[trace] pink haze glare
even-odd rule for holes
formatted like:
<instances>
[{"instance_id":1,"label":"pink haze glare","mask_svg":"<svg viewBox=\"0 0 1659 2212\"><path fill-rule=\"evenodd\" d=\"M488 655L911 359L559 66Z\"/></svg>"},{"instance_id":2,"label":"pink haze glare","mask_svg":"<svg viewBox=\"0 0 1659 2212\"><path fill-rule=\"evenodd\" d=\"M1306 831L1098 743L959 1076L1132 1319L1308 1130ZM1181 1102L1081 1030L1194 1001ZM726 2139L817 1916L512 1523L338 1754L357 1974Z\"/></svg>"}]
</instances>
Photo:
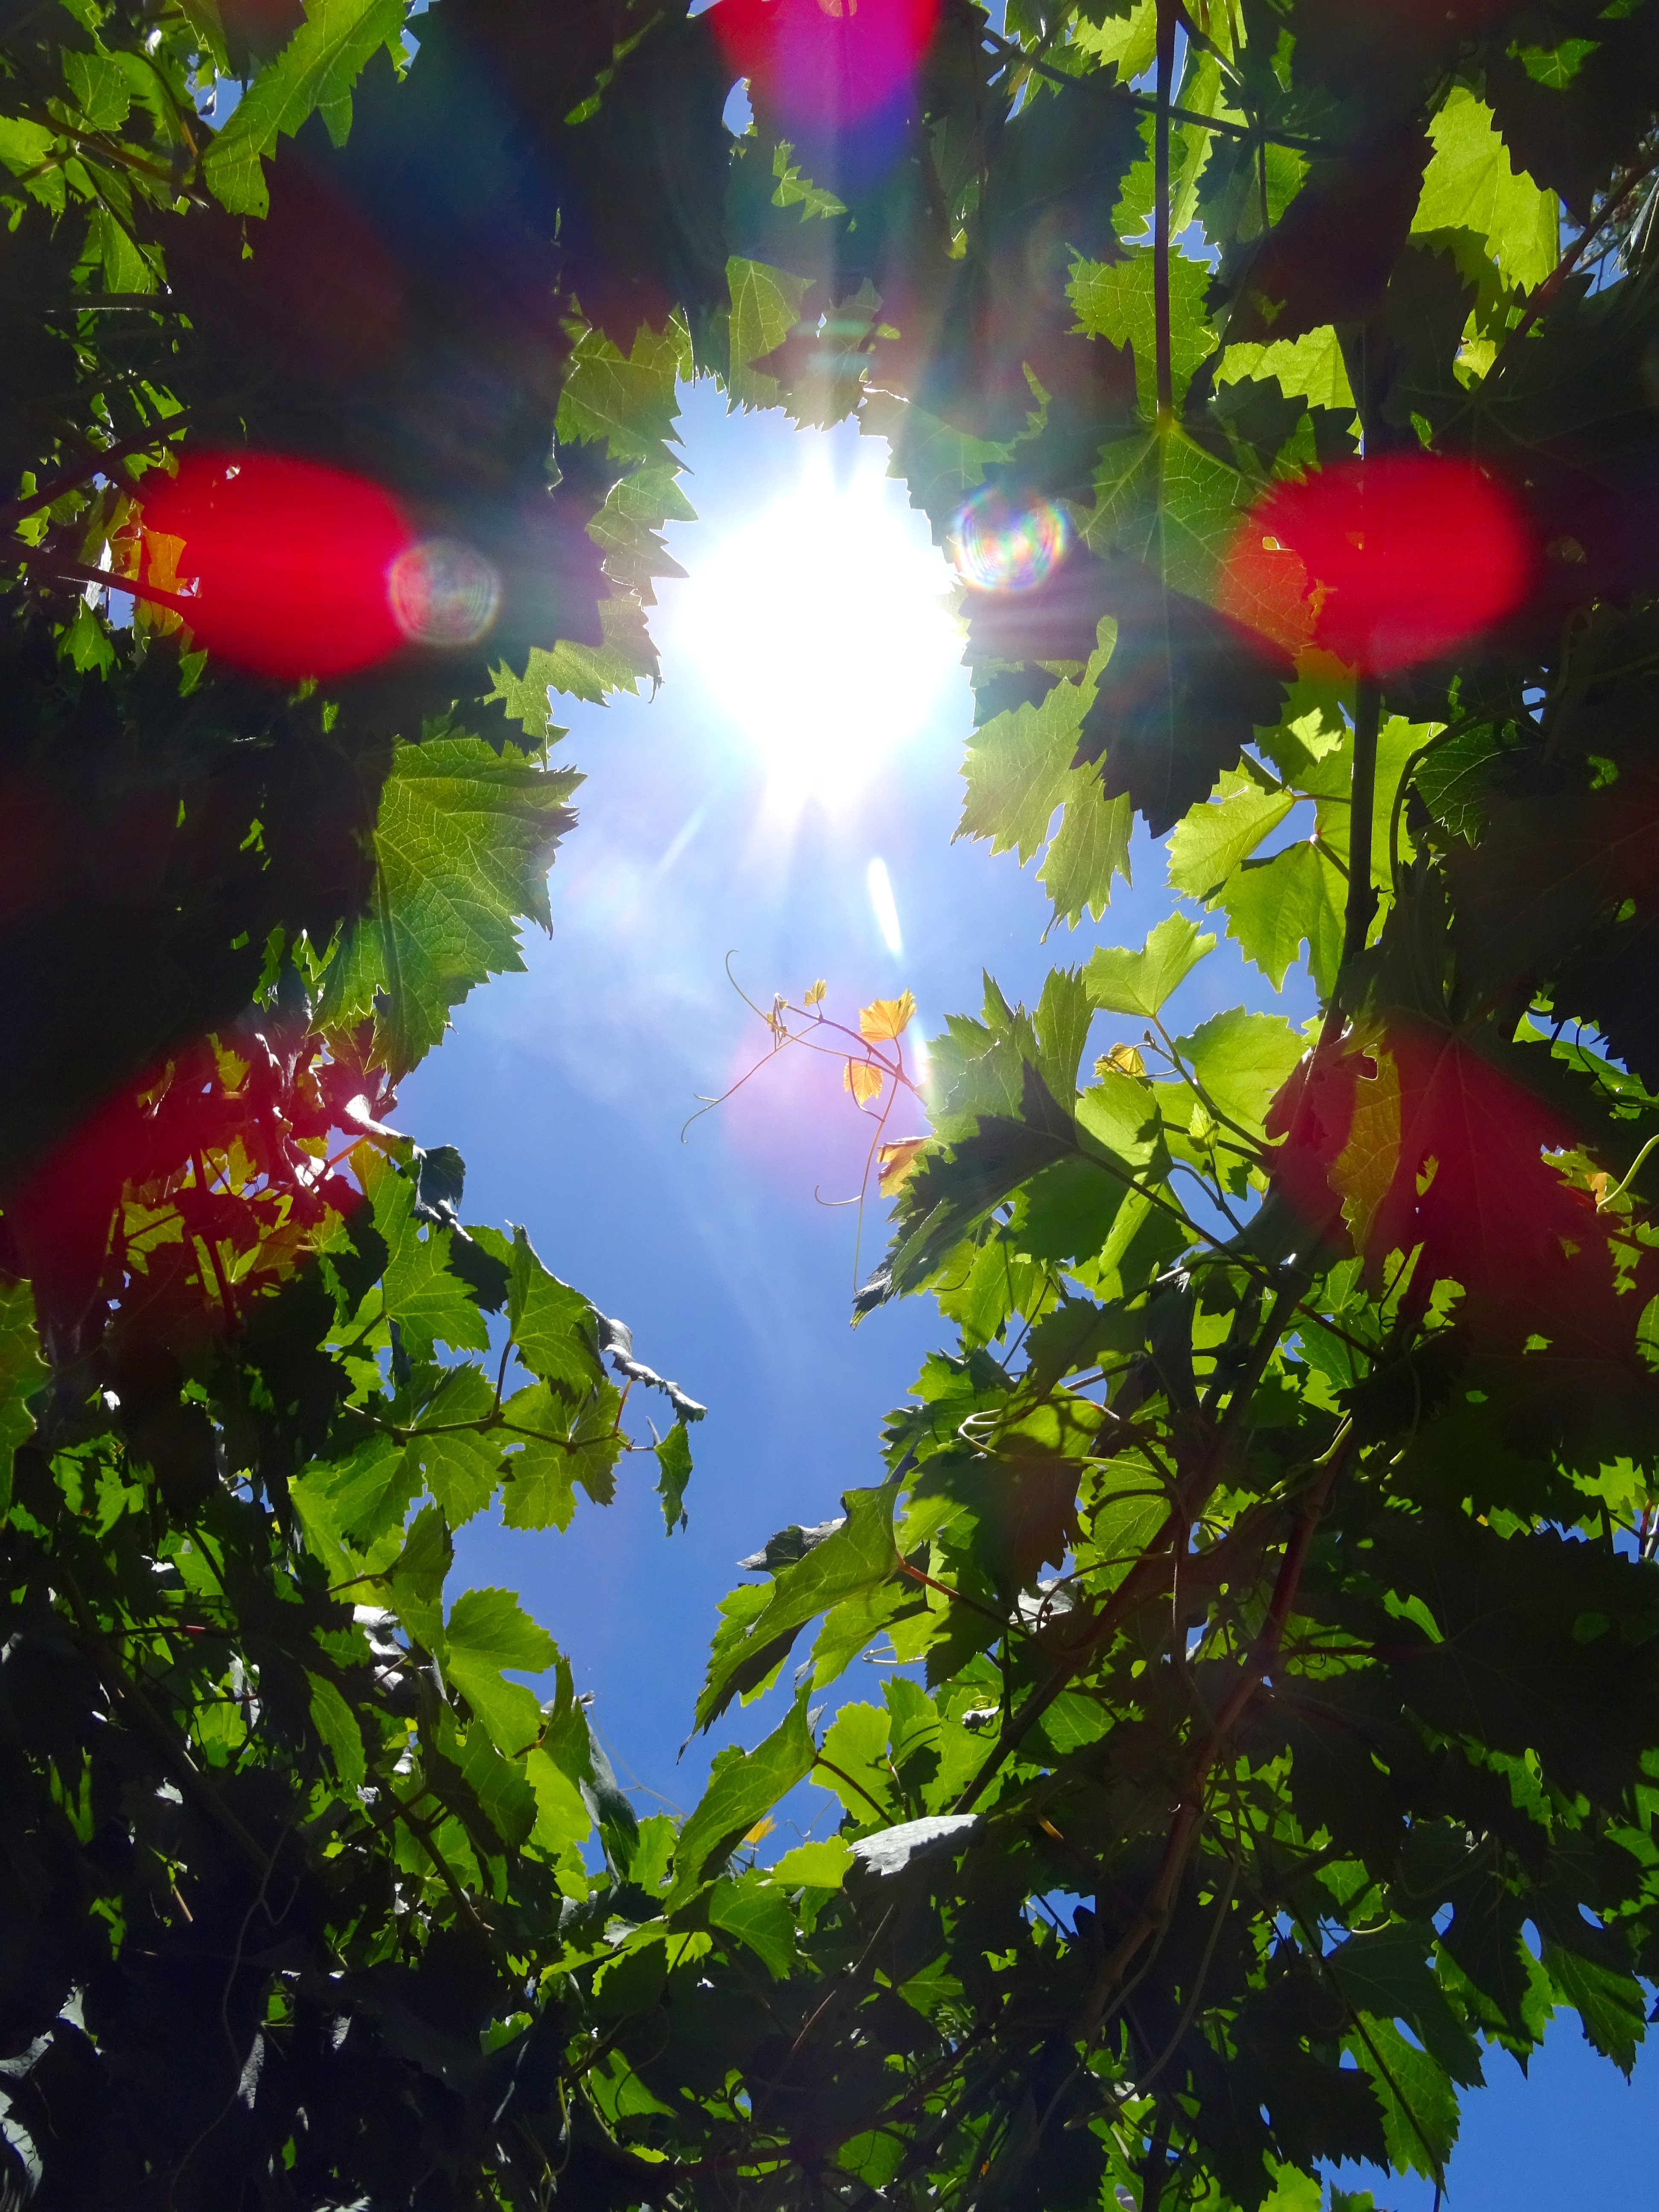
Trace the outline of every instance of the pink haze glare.
<instances>
[{"instance_id":1,"label":"pink haze glare","mask_svg":"<svg viewBox=\"0 0 1659 2212\"><path fill-rule=\"evenodd\" d=\"M747 77L761 98L796 126L829 129L860 119L884 106L908 88L930 42L939 15L939 0L718 0L705 16L735 77Z\"/></svg>"},{"instance_id":2,"label":"pink haze glare","mask_svg":"<svg viewBox=\"0 0 1659 2212\"><path fill-rule=\"evenodd\" d=\"M793 1043L774 1054L758 1022L740 1032L723 1079L728 1085L749 1079L689 1135L693 1145L712 1123L719 1123L724 1142L780 1196L811 1205L815 1190L827 1201L856 1197L881 1115L881 1101L859 1109L844 1084L845 1059ZM915 1095L901 1092L880 1138L888 1142L926 1133L926 1116ZM866 1195L872 1223L885 1218L876 1168L871 1164ZM906 1036L905 1066L915 1080L915 1055ZM878 1048L890 1060L890 1044Z\"/></svg>"}]
</instances>

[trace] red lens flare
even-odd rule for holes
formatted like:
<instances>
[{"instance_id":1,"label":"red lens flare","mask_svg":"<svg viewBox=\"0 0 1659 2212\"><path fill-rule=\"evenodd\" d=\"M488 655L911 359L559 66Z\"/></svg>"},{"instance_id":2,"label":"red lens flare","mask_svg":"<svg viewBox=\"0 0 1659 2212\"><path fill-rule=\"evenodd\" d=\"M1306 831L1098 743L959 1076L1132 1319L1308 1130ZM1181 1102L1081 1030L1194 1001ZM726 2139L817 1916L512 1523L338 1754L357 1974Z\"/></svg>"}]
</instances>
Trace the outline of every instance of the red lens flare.
<instances>
[{"instance_id":1,"label":"red lens flare","mask_svg":"<svg viewBox=\"0 0 1659 2212\"><path fill-rule=\"evenodd\" d=\"M406 640L391 592L393 566L416 542L415 531L397 501L374 484L317 464L270 454L190 452L173 479L149 478L143 501L147 583L159 590L183 592L190 603L183 611L198 643L237 665L282 680L327 679L367 667L398 651Z\"/></svg>"},{"instance_id":2,"label":"red lens flare","mask_svg":"<svg viewBox=\"0 0 1659 2212\"><path fill-rule=\"evenodd\" d=\"M931 40L939 17L940 0L719 0L705 16L734 75L749 78L763 100L788 119L824 129L859 120L884 106L908 86Z\"/></svg>"},{"instance_id":3,"label":"red lens flare","mask_svg":"<svg viewBox=\"0 0 1659 2212\"><path fill-rule=\"evenodd\" d=\"M1379 675L1438 656L1511 611L1525 592L1531 562L1528 537L1509 495L1470 464L1425 453L1345 463L1275 487L1255 506L1229 552L1222 582L1221 609L1294 652L1314 645L1366 674Z\"/></svg>"}]
</instances>

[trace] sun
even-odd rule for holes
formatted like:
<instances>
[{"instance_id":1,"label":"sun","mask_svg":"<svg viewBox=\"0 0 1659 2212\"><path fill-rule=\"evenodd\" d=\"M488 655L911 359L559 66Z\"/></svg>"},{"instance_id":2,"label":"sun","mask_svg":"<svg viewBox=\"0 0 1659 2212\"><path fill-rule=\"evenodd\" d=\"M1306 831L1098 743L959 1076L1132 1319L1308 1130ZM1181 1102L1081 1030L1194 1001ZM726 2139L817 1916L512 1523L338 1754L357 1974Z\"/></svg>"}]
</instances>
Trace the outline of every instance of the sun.
<instances>
[{"instance_id":1,"label":"sun","mask_svg":"<svg viewBox=\"0 0 1659 2212\"><path fill-rule=\"evenodd\" d=\"M796 489L718 543L696 567L685 591L680 630L714 708L764 761L772 803L795 809L810 799L833 806L856 797L890 753L926 724L961 656L961 636L950 610L955 576L918 516L892 508L893 488L877 469L865 469L839 487L822 465L811 467Z\"/></svg>"}]
</instances>

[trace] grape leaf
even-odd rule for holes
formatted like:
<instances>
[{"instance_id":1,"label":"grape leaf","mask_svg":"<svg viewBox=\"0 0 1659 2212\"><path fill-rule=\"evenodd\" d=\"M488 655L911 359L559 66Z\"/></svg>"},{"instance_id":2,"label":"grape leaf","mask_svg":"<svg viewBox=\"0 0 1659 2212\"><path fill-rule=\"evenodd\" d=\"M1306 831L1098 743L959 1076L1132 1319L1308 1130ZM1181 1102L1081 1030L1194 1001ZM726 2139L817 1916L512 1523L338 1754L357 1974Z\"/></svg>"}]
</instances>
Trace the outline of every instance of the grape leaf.
<instances>
[{"instance_id":1,"label":"grape leaf","mask_svg":"<svg viewBox=\"0 0 1659 2212\"><path fill-rule=\"evenodd\" d=\"M1084 973L1091 1003L1108 1011L1152 1018L1194 966L1214 948L1215 938L1200 933L1197 925L1182 915L1170 915L1152 930L1139 953L1122 948L1097 948Z\"/></svg>"},{"instance_id":2,"label":"grape leaf","mask_svg":"<svg viewBox=\"0 0 1659 2212\"><path fill-rule=\"evenodd\" d=\"M279 134L293 136L314 111L320 113L335 145L343 143L351 124L351 85L378 46L396 45L404 22L404 0L307 0L305 21L280 54L260 70L209 148L203 165L209 187L231 213L264 216L270 204L260 159L274 151Z\"/></svg>"},{"instance_id":3,"label":"grape leaf","mask_svg":"<svg viewBox=\"0 0 1659 2212\"><path fill-rule=\"evenodd\" d=\"M525 917L549 927L544 877L550 850L574 819L565 803L578 777L542 769L509 745L498 754L476 737L444 734L398 746L382 794L374 840L376 872L372 915L352 928L325 974L320 1018L343 1026L373 1018L377 1055L395 1075L406 1073L442 1037L450 1010L489 974L522 970L518 923Z\"/></svg>"}]
</instances>

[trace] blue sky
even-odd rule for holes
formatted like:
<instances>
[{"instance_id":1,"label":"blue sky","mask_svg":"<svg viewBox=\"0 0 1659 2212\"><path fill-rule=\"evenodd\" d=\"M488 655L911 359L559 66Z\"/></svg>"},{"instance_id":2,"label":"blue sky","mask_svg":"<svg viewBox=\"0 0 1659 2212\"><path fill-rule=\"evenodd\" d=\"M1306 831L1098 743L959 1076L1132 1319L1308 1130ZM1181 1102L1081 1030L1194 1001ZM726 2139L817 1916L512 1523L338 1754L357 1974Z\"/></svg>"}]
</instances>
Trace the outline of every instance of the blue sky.
<instances>
[{"instance_id":1,"label":"blue sky","mask_svg":"<svg viewBox=\"0 0 1659 2212\"><path fill-rule=\"evenodd\" d=\"M928 1301L911 1300L848 1326L854 1275L853 1210L818 1204L856 1190L865 1131L831 1065L794 1056L763 1069L735 1102L684 1125L708 1094L765 1055L766 1035L732 990L724 963L766 1005L819 976L830 984L830 1012L915 992L925 1028L978 1006L982 967L1029 1000L1051 964L1084 960L1095 942L1136 943L1167 908L1162 852L1140 836L1134 880L1096 928L1054 932L1041 887L1010 856L952 841L971 707L965 673L939 660L932 691L917 683L915 728L892 736L860 697L857 658L891 650L894 607L908 603L925 638L933 598L951 586L901 486L857 484L886 450L850 431L793 431L780 416L728 416L707 385L686 394L685 485L700 520L670 534L692 581L662 588L654 632L665 683L656 697L570 708L564 755L587 771L579 826L557 859L549 884L555 933L526 943L526 974L496 979L459 1012L453 1036L406 1085L398 1117L422 1143L453 1142L468 1161L468 1218L524 1221L544 1261L634 1330L637 1353L709 1406L695 1432L690 1530L667 1540L643 1457L625 1463L615 1505L581 1509L569 1530L544 1536L476 1523L461 1535L458 1565L471 1581L517 1589L569 1654L623 1779L642 1809L695 1803L711 1749L702 1739L678 1764L720 1598L738 1579L734 1562L787 1522L829 1516L842 1491L878 1479L877 1431L924 1356L950 1334ZM1576 2212L1659 2203L1642 2124L1652 2065L1629 2087L1583 2045L1576 2017L1565 2014L1527 2084L1506 2055L1469 2105L1450 2172L1454 2212ZM733 596L763 643L813 610L823 630L802 678L781 668L769 699L739 685ZM1183 1027L1225 1006L1271 1002L1224 943L1185 985L1175 1011ZM869 862L879 858L890 878L902 947L889 949L867 887ZM866 771L851 789L810 764L835 761L839 714ZM1417 2182L1378 2184L1389 2212L1427 2212L1433 2191ZM834 1824L835 1801L811 1790L797 1793L822 1833ZM767 1700L732 1717L751 1743L769 1724ZM757 523L793 501L789 519L757 557ZM885 1241L873 1206L864 1231L866 1264ZM787 772L804 750L820 797ZM869 1697L876 1686L855 1668L843 1694Z\"/></svg>"}]
</instances>

